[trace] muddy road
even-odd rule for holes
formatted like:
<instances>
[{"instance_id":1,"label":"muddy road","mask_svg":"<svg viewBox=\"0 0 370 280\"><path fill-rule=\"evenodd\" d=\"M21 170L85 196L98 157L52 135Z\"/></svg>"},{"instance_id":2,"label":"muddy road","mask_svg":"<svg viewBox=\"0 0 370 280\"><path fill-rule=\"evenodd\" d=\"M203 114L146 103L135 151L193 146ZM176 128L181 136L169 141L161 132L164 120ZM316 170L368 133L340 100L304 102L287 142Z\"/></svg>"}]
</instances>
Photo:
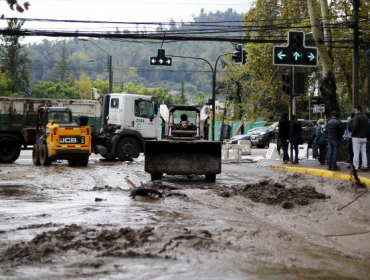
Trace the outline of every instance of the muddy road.
<instances>
[{"instance_id":1,"label":"muddy road","mask_svg":"<svg viewBox=\"0 0 370 280\"><path fill-rule=\"evenodd\" d=\"M256 163L224 164L216 183L205 183L202 176L166 176L163 181L149 182L150 176L144 172L144 157L132 162L106 162L96 158L91 158L88 167L71 168L63 160L48 167L33 167L31 159L23 158L10 165L0 165L0 279L370 279L370 193L366 193L345 208L340 209L363 193L365 189L357 189L349 182L306 175L276 171L267 168L270 164L267 160ZM157 191L147 196L129 197L132 192L127 182L126 177L137 186L143 185Z\"/></svg>"}]
</instances>

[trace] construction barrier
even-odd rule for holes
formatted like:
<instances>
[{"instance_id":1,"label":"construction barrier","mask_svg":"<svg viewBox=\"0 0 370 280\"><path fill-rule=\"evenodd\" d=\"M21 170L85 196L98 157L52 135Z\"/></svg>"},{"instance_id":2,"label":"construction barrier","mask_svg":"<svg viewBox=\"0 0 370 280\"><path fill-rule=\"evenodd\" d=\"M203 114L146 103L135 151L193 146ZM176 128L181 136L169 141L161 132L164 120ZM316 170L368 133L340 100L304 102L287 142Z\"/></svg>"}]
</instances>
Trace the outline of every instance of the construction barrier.
<instances>
[{"instance_id":1,"label":"construction barrier","mask_svg":"<svg viewBox=\"0 0 370 280\"><path fill-rule=\"evenodd\" d=\"M251 141L249 140L239 140L238 143L239 146L240 144L242 151L241 149L241 154L244 155L251 155Z\"/></svg>"},{"instance_id":2,"label":"construction barrier","mask_svg":"<svg viewBox=\"0 0 370 280\"><path fill-rule=\"evenodd\" d=\"M274 143L270 143L265 158L268 159L280 159L280 155L278 153L277 148L277 144Z\"/></svg>"},{"instance_id":3,"label":"construction barrier","mask_svg":"<svg viewBox=\"0 0 370 280\"><path fill-rule=\"evenodd\" d=\"M233 144L229 145L222 145L222 163L240 163L241 157L241 153L242 149L241 145Z\"/></svg>"},{"instance_id":4,"label":"construction barrier","mask_svg":"<svg viewBox=\"0 0 370 280\"><path fill-rule=\"evenodd\" d=\"M309 144L305 143L301 145L298 145L298 159L308 159L308 145ZM295 159L295 153L293 148L293 155L292 157L290 153L291 151L290 143L288 147L288 154L289 154L291 158Z\"/></svg>"}]
</instances>

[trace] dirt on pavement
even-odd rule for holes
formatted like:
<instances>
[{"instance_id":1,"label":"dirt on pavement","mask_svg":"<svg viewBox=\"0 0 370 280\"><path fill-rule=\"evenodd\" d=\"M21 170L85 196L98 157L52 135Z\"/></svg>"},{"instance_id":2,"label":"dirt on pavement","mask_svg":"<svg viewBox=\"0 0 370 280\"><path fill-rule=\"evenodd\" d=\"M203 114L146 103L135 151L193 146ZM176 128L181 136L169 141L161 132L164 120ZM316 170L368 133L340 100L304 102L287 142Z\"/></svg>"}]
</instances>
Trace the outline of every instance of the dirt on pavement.
<instances>
[{"instance_id":1,"label":"dirt on pavement","mask_svg":"<svg viewBox=\"0 0 370 280\"><path fill-rule=\"evenodd\" d=\"M62 161L50 167L34 167L31 162L25 160L9 165L0 165L0 223L0 279L201 279L367 279L370 274L370 196L365 189L358 189L350 182L293 173L285 173L268 169L262 164L235 164L223 165L223 173L217 177L217 183L206 183L203 176L165 176L162 181L149 182L150 176L143 171L143 159L132 162L118 162L110 163L97 160L90 162L88 167L70 168ZM161 193L161 198L154 192L146 196L136 195L134 199L129 196L132 192L124 178L128 176L135 185L153 189ZM341 208L354 200L348 207Z\"/></svg>"}]
</instances>

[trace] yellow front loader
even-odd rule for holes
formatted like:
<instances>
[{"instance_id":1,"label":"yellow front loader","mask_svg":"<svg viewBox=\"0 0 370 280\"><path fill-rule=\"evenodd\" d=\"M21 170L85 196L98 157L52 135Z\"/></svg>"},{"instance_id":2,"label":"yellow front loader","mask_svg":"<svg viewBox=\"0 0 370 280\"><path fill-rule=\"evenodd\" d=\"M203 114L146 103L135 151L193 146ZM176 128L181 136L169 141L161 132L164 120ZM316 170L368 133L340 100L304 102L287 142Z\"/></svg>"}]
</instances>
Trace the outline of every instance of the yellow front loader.
<instances>
[{"instance_id":1,"label":"yellow front loader","mask_svg":"<svg viewBox=\"0 0 370 280\"><path fill-rule=\"evenodd\" d=\"M91 127L87 125L88 117L80 117L78 122L72 121L72 112L69 108L61 107L42 107L38 109L37 120L37 124L35 136L36 139L34 144L32 156L34 165L40 165L45 166L50 165L53 161L61 159L68 160L69 165L74 166L87 166L90 154L91 154Z\"/></svg>"}]
</instances>

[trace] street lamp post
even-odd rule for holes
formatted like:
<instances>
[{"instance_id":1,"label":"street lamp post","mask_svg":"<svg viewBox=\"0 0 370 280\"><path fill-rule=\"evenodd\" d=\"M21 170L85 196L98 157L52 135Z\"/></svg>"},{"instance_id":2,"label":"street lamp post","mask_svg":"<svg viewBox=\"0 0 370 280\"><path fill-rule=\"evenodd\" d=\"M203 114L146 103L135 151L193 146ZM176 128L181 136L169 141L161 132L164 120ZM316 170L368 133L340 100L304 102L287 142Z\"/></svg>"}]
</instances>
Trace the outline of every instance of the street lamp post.
<instances>
[{"instance_id":1,"label":"street lamp post","mask_svg":"<svg viewBox=\"0 0 370 280\"><path fill-rule=\"evenodd\" d=\"M91 43L101 50L107 54L107 69L109 76L108 81L109 79L109 86L108 93L112 93L113 87L113 79L112 62L112 55L111 55L106 51L92 41L87 39L81 38L80 37L79 41L87 41Z\"/></svg>"}]
</instances>

